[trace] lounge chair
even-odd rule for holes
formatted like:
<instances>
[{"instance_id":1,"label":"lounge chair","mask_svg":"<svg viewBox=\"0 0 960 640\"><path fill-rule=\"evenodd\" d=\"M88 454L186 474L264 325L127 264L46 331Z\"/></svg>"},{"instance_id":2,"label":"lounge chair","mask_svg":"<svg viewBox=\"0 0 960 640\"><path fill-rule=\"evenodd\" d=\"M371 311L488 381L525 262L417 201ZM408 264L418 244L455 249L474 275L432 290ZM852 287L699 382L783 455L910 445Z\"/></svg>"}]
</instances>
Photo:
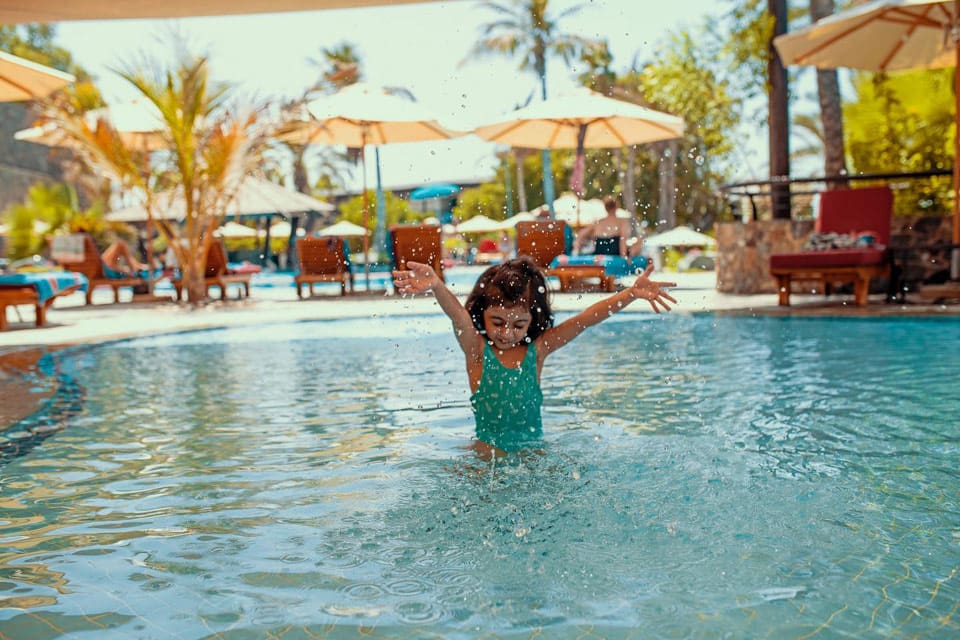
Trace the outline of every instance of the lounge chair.
<instances>
[{"instance_id":1,"label":"lounge chair","mask_svg":"<svg viewBox=\"0 0 960 640\"><path fill-rule=\"evenodd\" d=\"M354 279L346 252L343 238L332 236L326 237L306 237L297 239L296 243L299 271L294 277L298 298L303 298L302 288L304 284L309 287L309 295L313 297L313 284L323 282L339 282L341 286L341 296L346 295L348 282L351 293L354 289Z\"/></svg>"},{"instance_id":2,"label":"lounge chair","mask_svg":"<svg viewBox=\"0 0 960 640\"><path fill-rule=\"evenodd\" d=\"M608 274L605 264L591 262L587 264L572 264L562 259L567 248L565 228L567 224L563 221L551 220L539 221L520 222L516 225L517 235L517 256L525 255L531 257L536 264L546 271L547 275L558 278L561 292L571 291L582 286L586 280L596 279L603 291L613 291L615 287L615 276Z\"/></svg>"},{"instance_id":3,"label":"lounge chair","mask_svg":"<svg viewBox=\"0 0 960 640\"><path fill-rule=\"evenodd\" d=\"M859 307L867 304L871 278L889 276L890 264L889 246L893 200L890 188L876 187L823 191L820 196L820 209L815 228L816 234L836 234L838 238L846 238L849 243L859 237L870 236L873 244L866 245L803 251L797 253L775 254L770 256L770 273L776 279L780 306L788 306L793 282L814 280L821 282L825 294L829 295L834 284L853 282L855 302Z\"/></svg>"},{"instance_id":4,"label":"lounge chair","mask_svg":"<svg viewBox=\"0 0 960 640\"><path fill-rule=\"evenodd\" d=\"M57 297L70 294L78 290L84 290L89 286L85 276L76 272L32 272L26 273L0 274L0 330L7 329L7 306L32 305L35 310L35 325L40 328L46 324L46 312Z\"/></svg>"},{"instance_id":5,"label":"lounge chair","mask_svg":"<svg viewBox=\"0 0 960 640\"><path fill-rule=\"evenodd\" d=\"M390 227L391 242L393 258L393 264L395 268L404 268L407 261L412 261L431 265L443 282L445 280L442 257L441 228L435 225L395 225Z\"/></svg>"},{"instance_id":6,"label":"lounge chair","mask_svg":"<svg viewBox=\"0 0 960 640\"><path fill-rule=\"evenodd\" d=\"M232 269L228 264L225 250L222 240L215 238L211 243L206 258L204 272L205 290L214 285L219 287L221 300L227 300L227 288L229 284L241 284L242 297L250 297L250 282L252 274L247 270L240 271ZM181 275L171 280L175 289L177 301L181 301L184 284Z\"/></svg>"},{"instance_id":7,"label":"lounge chair","mask_svg":"<svg viewBox=\"0 0 960 640\"><path fill-rule=\"evenodd\" d=\"M115 304L119 302L119 289L127 287L145 287L149 285L146 272L139 272L139 262L135 263L130 250L122 240L118 240L102 254L98 250L92 237L86 233L53 237L51 245L51 258L67 270L83 274L88 282L86 293L86 304L91 305L94 290L98 287L110 287L113 291ZM125 258L128 268L138 270L135 273L120 271L118 261L121 257Z\"/></svg>"}]
</instances>

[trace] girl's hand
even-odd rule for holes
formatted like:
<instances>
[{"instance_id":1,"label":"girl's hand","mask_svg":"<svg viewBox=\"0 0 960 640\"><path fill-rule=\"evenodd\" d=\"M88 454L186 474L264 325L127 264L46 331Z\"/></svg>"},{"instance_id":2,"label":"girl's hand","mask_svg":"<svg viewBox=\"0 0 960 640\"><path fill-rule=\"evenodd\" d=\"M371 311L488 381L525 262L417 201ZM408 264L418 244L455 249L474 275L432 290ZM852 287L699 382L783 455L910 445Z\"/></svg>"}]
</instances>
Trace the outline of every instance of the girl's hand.
<instances>
[{"instance_id":1,"label":"girl's hand","mask_svg":"<svg viewBox=\"0 0 960 640\"><path fill-rule=\"evenodd\" d=\"M392 273L394 280L394 285L397 291L402 294L416 294L431 290L443 283L434 270L428 265L416 262L406 261L407 270L394 270Z\"/></svg>"},{"instance_id":2,"label":"girl's hand","mask_svg":"<svg viewBox=\"0 0 960 640\"><path fill-rule=\"evenodd\" d=\"M677 283L671 282L666 282L650 281L649 276L652 272L654 267L651 263L637 278L628 290L636 298L642 298L648 300L655 312L660 313L660 309L658 305L668 312L671 308L666 301L670 301L676 304L677 300L661 289L663 287L675 287Z\"/></svg>"}]
</instances>

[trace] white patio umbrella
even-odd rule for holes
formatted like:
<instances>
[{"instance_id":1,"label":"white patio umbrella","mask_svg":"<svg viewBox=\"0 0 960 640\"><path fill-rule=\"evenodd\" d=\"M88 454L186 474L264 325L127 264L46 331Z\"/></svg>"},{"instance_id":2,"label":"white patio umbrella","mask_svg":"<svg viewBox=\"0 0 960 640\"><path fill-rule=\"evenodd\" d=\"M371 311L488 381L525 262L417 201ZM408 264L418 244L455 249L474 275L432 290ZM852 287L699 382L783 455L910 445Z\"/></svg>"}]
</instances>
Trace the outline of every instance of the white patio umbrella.
<instances>
[{"instance_id":1,"label":"white patio umbrella","mask_svg":"<svg viewBox=\"0 0 960 640\"><path fill-rule=\"evenodd\" d=\"M369 235L369 231L363 227L344 220L323 229L318 233L321 236L356 237L363 237Z\"/></svg>"},{"instance_id":2,"label":"white patio umbrella","mask_svg":"<svg viewBox=\"0 0 960 640\"><path fill-rule=\"evenodd\" d=\"M45 97L71 83L75 80L73 75L0 51L0 102L13 102L29 100Z\"/></svg>"},{"instance_id":3,"label":"white patio umbrella","mask_svg":"<svg viewBox=\"0 0 960 640\"><path fill-rule=\"evenodd\" d=\"M287 220L282 220L273 224L269 227L271 236L279 238L289 238L292 230L292 225ZM296 236L301 237L305 236L306 230L299 226L296 231Z\"/></svg>"},{"instance_id":4,"label":"white patio umbrella","mask_svg":"<svg viewBox=\"0 0 960 640\"><path fill-rule=\"evenodd\" d=\"M430 111L419 104L389 93L384 88L364 83L356 83L334 94L312 101L306 106L311 118L286 124L277 131L276 138L298 144L342 145L360 149L363 169L362 226L368 227L367 183L365 161L365 146L447 139L461 135L440 125ZM363 252L368 256L369 246L368 236L364 235ZM366 283L369 288L369 264L365 262Z\"/></svg>"},{"instance_id":5,"label":"white patio umbrella","mask_svg":"<svg viewBox=\"0 0 960 640\"><path fill-rule=\"evenodd\" d=\"M324 213L334 211L335 207L330 204L265 180L249 177L244 179L227 208L226 215L233 217L245 217L272 214L287 215L312 211ZM132 222L147 220L146 210L141 206L133 206L113 211L105 215L106 220ZM158 206L154 212L154 218L174 220L182 220L185 215L182 199L176 195L166 206Z\"/></svg>"},{"instance_id":6,"label":"white patio umbrella","mask_svg":"<svg viewBox=\"0 0 960 640\"><path fill-rule=\"evenodd\" d=\"M214 235L224 238L257 238L260 234L258 230L236 222L229 221L214 231Z\"/></svg>"},{"instance_id":7,"label":"white patio umbrella","mask_svg":"<svg viewBox=\"0 0 960 640\"><path fill-rule=\"evenodd\" d=\"M512 228L516 227L517 223L522 222L534 221L537 217L534 213L526 212L521 212L504 220L502 223L503 228Z\"/></svg>"},{"instance_id":8,"label":"white patio umbrella","mask_svg":"<svg viewBox=\"0 0 960 640\"><path fill-rule=\"evenodd\" d=\"M876 71L955 67L954 84L956 118L954 140L953 182L953 245L960 245L960 0L879 0L865 3L850 10L827 17L807 27L775 38L774 43L784 64L810 65L822 68L845 67ZM960 279L960 249L954 248L951 262L951 279Z\"/></svg>"},{"instance_id":9,"label":"white patio umbrella","mask_svg":"<svg viewBox=\"0 0 960 640\"><path fill-rule=\"evenodd\" d=\"M608 97L581 87L569 93L538 102L504 115L502 119L477 127L473 132L483 139L515 147L545 149L573 148L578 152L571 188L579 196L583 195L584 149L589 148L614 148L682 137L684 130L684 120L679 117Z\"/></svg>"},{"instance_id":10,"label":"white patio umbrella","mask_svg":"<svg viewBox=\"0 0 960 640\"><path fill-rule=\"evenodd\" d=\"M494 220L484 215L479 214L457 225L456 229L458 233L481 233L499 231L504 228L502 221Z\"/></svg>"},{"instance_id":11,"label":"white patio umbrella","mask_svg":"<svg viewBox=\"0 0 960 640\"><path fill-rule=\"evenodd\" d=\"M717 243L711 236L698 232L687 226L679 226L668 231L647 237L644 241L645 246L655 246L659 247L668 246L712 246Z\"/></svg>"}]
</instances>

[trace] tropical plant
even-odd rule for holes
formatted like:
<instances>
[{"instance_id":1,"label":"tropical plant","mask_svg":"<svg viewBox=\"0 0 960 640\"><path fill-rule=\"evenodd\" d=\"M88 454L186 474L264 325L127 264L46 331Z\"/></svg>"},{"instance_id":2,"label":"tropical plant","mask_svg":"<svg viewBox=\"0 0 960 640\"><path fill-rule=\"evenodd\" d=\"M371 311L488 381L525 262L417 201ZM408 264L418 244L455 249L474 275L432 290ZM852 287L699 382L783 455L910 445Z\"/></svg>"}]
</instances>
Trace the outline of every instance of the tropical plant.
<instances>
[{"instance_id":1,"label":"tropical plant","mask_svg":"<svg viewBox=\"0 0 960 640\"><path fill-rule=\"evenodd\" d=\"M386 209L386 222L388 226L394 224L417 223L427 214L422 214L413 210L407 200L403 199L388 191L384 193ZM345 220L358 225L362 225L364 220L363 211L363 198L362 194L343 202L340 206L341 215L340 220ZM373 232L376 222L376 218L367 215L367 228ZM373 202L375 198L374 190L367 190L367 202Z\"/></svg>"},{"instance_id":2,"label":"tropical plant","mask_svg":"<svg viewBox=\"0 0 960 640\"><path fill-rule=\"evenodd\" d=\"M257 129L257 109L233 107L227 103L229 87L211 82L206 58L183 57L173 70L162 71L160 67L128 69L118 72L160 112L167 148L150 154L129 148L120 135L104 118L93 123L65 103L51 103L45 110L45 118L56 123L76 144L77 150L87 163L110 178L129 195L139 195L148 214L148 224L155 224L180 265L188 298L194 306L207 297L203 277L206 256L213 238L213 230L220 225L242 179L255 171L266 138ZM182 206L183 222L180 227L168 220L156 220L153 214L162 206Z\"/></svg>"},{"instance_id":3,"label":"tropical plant","mask_svg":"<svg viewBox=\"0 0 960 640\"><path fill-rule=\"evenodd\" d=\"M24 202L10 207L4 212L3 217L10 221L8 256L13 259L23 258L43 250L45 236L81 232L89 233L100 250L104 250L116 239L121 238L129 242L135 240L135 231L127 224L105 220L102 202L97 202L87 209L80 210L76 190L66 184L38 182L31 186ZM44 223L47 228L39 234L34 227L37 222Z\"/></svg>"},{"instance_id":4,"label":"tropical plant","mask_svg":"<svg viewBox=\"0 0 960 640\"><path fill-rule=\"evenodd\" d=\"M651 108L683 116L685 123L684 138L673 145L652 148L657 158L650 158L650 149L641 149L638 158L641 172L644 165L653 163L660 168L658 182L668 179L676 180L668 189L660 188L658 192L675 194L676 201L673 207L658 201L657 210L660 219L675 209L683 221L708 229L725 211L715 189L733 165L732 155L737 148L731 134L739 124L742 102L735 92L733 79L727 75L720 49L721 43L704 35L684 31L671 34L649 62L638 65L618 79L617 86L629 89L642 96ZM644 206L644 182L650 179L640 174L638 209ZM664 171L664 163L675 163L674 171Z\"/></svg>"},{"instance_id":5,"label":"tropical plant","mask_svg":"<svg viewBox=\"0 0 960 640\"><path fill-rule=\"evenodd\" d=\"M555 16L551 14L549 0L523 0L511 3L486 0L479 4L484 8L497 14L498 18L482 26L483 35L474 45L465 62L472 59L481 59L494 55L520 58L520 71L534 71L539 83L543 100L547 98L547 79L546 66L549 55L559 56L567 65L578 56L583 49L597 46L597 41L577 35L559 32L559 22L580 12L587 5L576 5L566 9ZM549 200L554 196L553 177L551 170L551 154L545 149L542 153L543 175L543 200Z\"/></svg>"},{"instance_id":6,"label":"tropical plant","mask_svg":"<svg viewBox=\"0 0 960 640\"><path fill-rule=\"evenodd\" d=\"M954 121L954 108L951 88L954 70L950 69L909 71L892 74L859 72L852 77L855 98L844 105L844 120L852 172L873 173L948 170L954 161L952 146ZM929 215L945 214L951 207L949 175L910 181L907 187L896 192L895 215L916 215L919 211Z\"/></svg>"},{"instance_id":7,"label":"tropical plant","mask_svg":"<svg viewBox=\"0 0 960 640\"><path fill-rule=\"evenodd\" d=\"M506 196L503 182L497 181L485 183L474 188L465 189L458 194L457 204L453 209L453 213L456 218L462 221L478 215L482 215L495 220L502 220L506 218Z\"/></svg>"}]
</instances>

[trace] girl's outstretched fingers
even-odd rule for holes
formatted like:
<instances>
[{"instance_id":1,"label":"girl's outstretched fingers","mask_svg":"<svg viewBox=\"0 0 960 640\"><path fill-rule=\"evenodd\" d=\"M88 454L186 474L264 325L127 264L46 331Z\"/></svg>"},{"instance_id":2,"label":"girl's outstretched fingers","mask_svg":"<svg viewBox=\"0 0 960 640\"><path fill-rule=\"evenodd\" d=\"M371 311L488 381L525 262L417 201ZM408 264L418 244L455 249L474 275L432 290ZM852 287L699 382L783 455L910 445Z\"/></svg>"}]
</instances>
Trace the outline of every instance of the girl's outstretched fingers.
<instances>
[{"instance_id":1,"label":"girl's outstretched fingers","mask_svg":"<svg viewBox=\"0 0 960 640\"><path fill-rule=\"evenodd\" d=\"M649 276L653 270L653 266L651 263L637 278L631 287L635 296L648 300L655 312L660 313L661 309L668 312L671 308L667 301L677 304L677 300L663 289L669 287L675 287L676 283L672 282L650 281Z\"/></svg>"},{"instance_id":2,"label":"girl's outstretched fingers","mask_svg":"<svg viewBox=\"0 0 960 640\"><path fill-rule=\"evenodd\" d=\"M421 293L431 289L440 281L435 272L429 265L407 261L407 270L394 270L392 273L396 290L402 294L412 294Z\"/></svg>"}]
</instances>

